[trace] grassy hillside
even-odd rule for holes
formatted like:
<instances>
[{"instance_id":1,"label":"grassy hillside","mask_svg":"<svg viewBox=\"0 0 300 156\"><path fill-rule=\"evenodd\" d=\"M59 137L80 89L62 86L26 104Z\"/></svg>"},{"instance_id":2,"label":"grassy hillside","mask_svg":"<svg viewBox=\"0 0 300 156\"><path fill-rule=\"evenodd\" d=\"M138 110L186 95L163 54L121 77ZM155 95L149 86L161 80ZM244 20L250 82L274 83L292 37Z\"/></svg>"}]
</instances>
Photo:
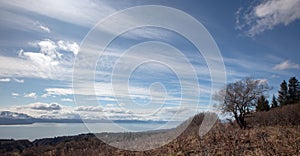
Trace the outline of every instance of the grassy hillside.
<instances>
[{"instance_id":1,"label":"grassy hillside","mask_svg":"<svg viewBox=\"0 0 300 156\"><path fill-rule=\"evenodd\" d=\"M249 126L252 127L269 126L273 125L274 126L280 125L280 126L299 125L300 125L300 103L296 104L293 104L274 108L269 111L257 112L251 115L247 120L249 122Z\"/></svg>"},{"instance_id":2,"label":"grassy hillside","mask_svg":"<svg viewBox=\"0 0 300 156\"><path fill-rule=\"evenodd\" d=\"M75 155L300 155L300 124L299 120L300 110L300 104L296 104L273 109L267 112L258 112L251 115L247 120L248 123L252 128L244 130L239 129L237 125L233 124L217 122L211 130L206 135L201 138L198 135L198 129L203 119L204 114L199 114L195 116L189 126L178 138L163 146L152 150L140 152L121 150L108 145L104 143L91 134L68 137L62 137L50 139L43 139L32 142L26 142L26 146L19 141L1 141L1 155ZM168 132L162 132L159 134L153 134L154 136L165 135L175 130L171 130Z\"/></svg>"}]
</instances>

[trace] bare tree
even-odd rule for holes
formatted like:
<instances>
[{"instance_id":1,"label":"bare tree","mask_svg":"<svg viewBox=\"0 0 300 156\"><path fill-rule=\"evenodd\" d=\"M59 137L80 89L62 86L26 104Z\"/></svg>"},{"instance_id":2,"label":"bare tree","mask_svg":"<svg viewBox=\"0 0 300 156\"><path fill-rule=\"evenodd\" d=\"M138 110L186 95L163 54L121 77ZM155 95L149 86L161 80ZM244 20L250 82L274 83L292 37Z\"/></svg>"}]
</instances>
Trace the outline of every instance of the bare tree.
<instances>
[{"instance_id":1,"label":"bare tree","mask_svg":"<svg viewBox=\"0 0 300 156\"><path fill-rule=\"evenodd\" d=\"M233 116L240 127L241 129L245 129L247 125L245 121L245 116L250 113L251 110L254 110L255 107L257 102L257 99L270 89L270 88L266 82L260 80L256 80L248 77L243 79L227 85L214 95L214 99L219 102L218 108L219 107L225 113L232 113Z\"/></svg>"}]
</instances>

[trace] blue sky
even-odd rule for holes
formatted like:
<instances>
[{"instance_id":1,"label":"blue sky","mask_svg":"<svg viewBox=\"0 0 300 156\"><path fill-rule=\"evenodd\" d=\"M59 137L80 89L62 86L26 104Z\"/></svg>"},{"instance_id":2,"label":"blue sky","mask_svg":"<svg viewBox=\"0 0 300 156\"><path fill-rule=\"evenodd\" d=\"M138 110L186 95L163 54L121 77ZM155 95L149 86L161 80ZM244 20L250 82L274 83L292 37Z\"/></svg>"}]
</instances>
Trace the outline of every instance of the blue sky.
<instances>
[{"instance_id":1,"label":"blue sky","mask_svg":"<svg viewBox=\"0 0 300 156\"><path fill-rule=\"evenodd\" d=\"M77 97L75 102L72 82L74 65L77 56L83 53L80 49L80 45L87 34L98 22L117 11L140 5L161 5L178 9L190 15L203 24L218 46L225 64L227 82L232 82L247 76L253 77L269 83L274 88L268 93L276 95L280 82L294 76L299 78L300 20L300 0L232 1L150 1L123 1L119 2L105 1L54 1L44 0L33 3L27 0L22 1L0 1L0 95L1 99L0 110L7 110L26 113L35 117L78 118L79 114L84 118L139 119L164 120L170 119L176 114L182 118L176 120L184 119L199 111L209 109L211 94L211 78L205 58L198 52L196 47L189 41L176 32L156 27L148 27L136 28L117 37L108 47L101 57L97 58L97 63L95 67L95 82L76 84L75 97ZM130 73L125 69L145 58L159 58L167 60L171 67L156 61L144 63ZM160 45L145 49L139 49L138 45L151 44L151 41L165 43L179 50L184 56L173 53L172 48L164 45ZM197 77L197 85L193 80L187 79L180 81L177 74L173 69L177 69L187 78L192 77L193 71L185 61L185 57L190 62ZM133 22L139 15L135 17L125 17L122 21ZM128 49L132 49L127 59L121 55ZM128 86L121 79L130 74ZM187 87L186 96L182 97L182 86ZM109 27L102 31L110 32L113 27ZM197 29L188 31L197 33ZM95 89L88 88L92 84ZM115 77L116 83L111 84ZM79 67L84 71L85 67ZM200 90L200 96L196 92ZM185 105L179 108L180 104ZM129 95L124 93L128 91Z\"/></svg>"}]
</instances>

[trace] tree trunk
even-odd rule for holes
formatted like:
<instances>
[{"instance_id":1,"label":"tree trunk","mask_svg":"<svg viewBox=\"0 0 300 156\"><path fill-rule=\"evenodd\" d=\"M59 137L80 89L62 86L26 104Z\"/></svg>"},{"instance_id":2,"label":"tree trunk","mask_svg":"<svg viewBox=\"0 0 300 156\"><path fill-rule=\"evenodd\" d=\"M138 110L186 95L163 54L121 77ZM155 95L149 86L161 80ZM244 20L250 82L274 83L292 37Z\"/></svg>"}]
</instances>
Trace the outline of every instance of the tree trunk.
<instances>
[{"instance_id":1,"label":"tree trunk","mask_svg":"<svg viewBox=\"0 0 300 156\"><path fill-rule=\"evenodd\" d=\"M241 129L246 129L246 123L244 119L244 117L240 117L239 119L241 124L241 126L240 124Z\"/></svg>"},{"instance_id":2,"label":"tree trunk","mask_svg":"<svg viewBox=\"0 0 300 156\"><path fill-rule=\"evenodd\" d=\"M246 123L243 116L241 115L237 116L239 115L236 115L234 116L237 123L241 129L245 129L246 127Z\"/></svg>"}]
</instances>

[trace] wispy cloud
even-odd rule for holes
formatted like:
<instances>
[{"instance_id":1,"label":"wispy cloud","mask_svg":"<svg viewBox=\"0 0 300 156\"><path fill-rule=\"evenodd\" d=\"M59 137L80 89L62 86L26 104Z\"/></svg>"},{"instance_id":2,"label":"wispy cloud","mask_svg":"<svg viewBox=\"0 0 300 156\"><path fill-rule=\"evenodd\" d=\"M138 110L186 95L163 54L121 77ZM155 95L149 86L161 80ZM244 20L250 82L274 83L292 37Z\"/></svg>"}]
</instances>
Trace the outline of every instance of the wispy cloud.
<instances>
[{"instance_id":1,"label":"wispy cloud","mask_svg":"<svg viewBox=\"0 0 300 156\"><path fill-rule=\"evenodd\" d=\"M6 8L6 10L17 10L20 12L27 12L29 11L35 13L65 22L83 26L87 26L90 27L98 22L102 18L116 11L111 7L102 2L96 2L91 0L85 1L77 1L75 2L71 0L59 1L54 1L42 0L35 3L30 3L32 2L28 0L20 1L16 1L2 1L1 4L2 7Z\"/></svg>"},{"instance_id":2,"label":"wispy cloud","mask_svg":"<svg viewBox=\"0 0 300 156\"><path fill-rule=\"evenodd\" d=\"M68 102L73 102L73 100L69 98L62 98L61 101Z\"/></svg>"},{"instance_id":3,"label":"wispy cloud","mask_svg":"<svg viewBox=\"0 0 300 156\"><path fill-rule=\"evenodd\" d=\"M12 78L13 81L19 83L24 83L24 80L22 79Z\"/></svg>"},{"instance_id":4,"label":"wispy cloud","mask_svg":"<svg viewBox=\"0 0 300 156\"><path fill-rule=\"evenodd\" d=\"M279 70L294 69L299 69L300 65L299 67L299 64L294 63L288 60L286 60L282 62L278 64L277 64L272 68L275 70Z\"/></svg>"},{"instance_id":5,"label":"wispy cloud","mask_svg":"<svg viewBox=\"0 0 300 156\"><path fill-rule=\"evenodd\" d=\"M11 82L11 81L19 83L24 83L24 80L23 79L11 78L0 78L0 82Z\"/></svg>"},{"instance_id":6,"label":"wispy cloud","mask_svg":"<svg viewBox=\"0 0 300 156\"><path fill-rule=\"evenodd\" d=\"M264 1L261 1L260 3L253 6L253 5L247 8L240 8L236 13L236 20L237 28L243 31L249 36L254 36L263 32L267 30L271 30L278 25L282 25L286 26L298 19L300 18L300 0L268 0Z\"/></svg>"},{"instance_id":7,"label":"wispy cloud","mask_svg":"<svg viewBox=\"0 0 300 156\"><path fill-rule=\"evenodd\" d=\"M24 97L31 98L37 98L37 94L34 92L30 92L32 93L28 93L24 95Z\"/></svg>"},{"instance_id":8,"label":"wispy cloud","mask_svg":"<svg viewBox=\"0 0 300 156\"><path fill-rule=\"evenodd\" d=\"M40 24L39 28L44 31L48 33L50 33L51 32L49 28L45 26L41 25Z\"/></svg>"},{"instance_id":9,"label":"wispy cloud","mask_svg":"<svg viewBox=\"0 0 300 156\"><path fill-rule=\"evenodd\" d=\"M73 58L64 58L72 53L74 57L78 52L78 47L77 43L66 41L45 39L32 44L39 50L20 50L19 58L0 56L0 76L5 74L20 77L39 78L71 81L72 72ZM165 91L162 89L152 88L148 86L136 85L127 86L121 83L114 84L116 88L125 92L117 93L117 96L135 99L143 99L156 101L157 105L162 103L165 99L171 101L174 105L178 104L174 101L182 100L185 105L193 107L198 104L196 98L192 99L190 97L196 97L196 96L198 89L190 79L193 68L190 67L187 63L182 60L180 55L175 55L170 52L167 54L161 52L165 49L158 49L151 46L149 50L145 49L143 53L139 53L130 57L129 62L124 61L119 71L121 71L133 62L145 59L145 56L154 59L158 58L167 60L172 67L177 69L177 73L174 74L180 73L185 79L180 83L186 86L184 89L188 95L182 99L177 95L171 95L164 97ZM40 15L45 16L68 23L88 27L95 24L101 18L115 11L114 9L99 2L91 1L91 3L85 2L77 2L65 1L61 2L55 1L41 1L31 4L26 1L3 2L7 10L17 10L22 13L27 12ZM87 97L96 93L96 96L103 100L114 101L114 95L111 84L106 82L102 82L93 84L93 88L86 87L91 85L82 84L74 87L79 87L76 93ZM115 33L117 29L121 28L122 24L131 25L133 26L148 21L143 16L133 17L122 14L120 19L115 21L112 25L101 29L106 33ZM163 40L171 36L167 33L163 34L161 30L152 31L140 29L130 33L124 37L138 40L141 36ZM47 88L44 95L41 97L73 95L73 90L70 88ZM207 66L195 66L196 72L199 71L198 75L205 75L205 79L209 79ZM172 70L165 71L156 66L151 67L146 70L167 75ZM103 111L111 114L124 111L111 107ZM38 28L47 32L51 32L48 26L40 24ZM205 93L209 93L210 90L206 88L208 86L201 86L201 94ZM128 116L134 117L127 110L119 116ZM119 78L123 78L126 72L119 72ZM83 65L90 65L93 61L83 62ZM16 66L8 67L7 63L12 64L16 64ZM130 88L130 97L127 97L128 88ZM130 106L129 102L124 102L125 106ZM75 109L65 109L73 113ZM114 66L109 62L105 62L109 66ZM170 108L164 112L173 112ZM63 101L71 101L68 99L60 99ZM167 77L160 77L164 79L171 80ZM173 21L177 21L175 15ZM141 78L146 78L146 76L141 76ZM158 51L153 52L154 48ZM100 44L95 42L95 45ZM154 21L157 19L150 19ZM67 54L65 51L69 51ZM69 4L65 2L70 2Z\"/></svg>"},{"instance_id":10,"label":"wispy cloud","mask_svg":"<svg viewBox=\"0 0 300 156\"><path fill-rule=\"evenodd\" d=\"M46 93L42 95L42 97L46 97L56 95L73 95L73 89L71 88L47 88L45 89Z\"/></svg>"},{"instance_id":11,"label":"wispy cloud","mask_svg":"<svg viewBox=\"0 0 300 156\"><path fill-rule=\"evenodd\" d=\"M230 57L224 57L224 61L226 65L226 70L227 76L229 81L234 81L235 79L239 79L243 77L252 76L251 74L256 73L256 76L259 72L263 73L267 73L270 75L272 74L270 70L273 67L269 64L271 64L274 62L270 59L265 59L264 57L260 58L255 57L243 54L242 55L236 56L234 57L236 58Z\"/></svg>"},{"instance_id":12,"label":"wispy cloud","mask_svg":"<svg viewBox=\"0 0 300 156\"><path fill-rule=\"evenodd\" d=\"M44 32L51 33L51 32L50 28L38 21L37 20L34 24L37 28Z\"/></svg>"},{"instance_id":13,"label":"wispy cloud","mask_svg":"<svg viewBox=\"0 0 300 156\"><path fill-rule=\"evenodd\" d=\"M96 1L90 0L84 1L74 2L70 0L60 1L54 1L42 0L32 4L30 0L25 0L23 1L4 1L0 2L0 9L3 8L0 12L3 18L3 23L7 23L7 27L25 31L32 30L37 31L41 31L49 33L52 32L50 28L38 20L39 16L45 16L66 23L70 24L70 26L81 26L91 28L100 21L119 10L113 8L119 5L116 2L113 7L107 4L103 1ZM142 28L133 31L122 37L133 39L152 38L165 39L170 36L171 33L166 33L166 31L147 30ZM120 18L113 22L111 26L102 28L101 32L102 31L109 33L114 33L116 28L117 30L119 25L129 24L133 26L140 23L140 19L136 19L135 17L129 16L125 14L121 14ZM35 14L35 16L28 15L28 12Z\"/></svg>"},{"instance_id":14,"label":"wispy cloud","mask_svg":"<svg viewBox=\"0 0 300 156\"><path fill-rule=\"evenodd\" d=\"M16 30L27 31L41 31L41 29L37 26L35 26L36 22L37 21L23 14L21 14L14 12L18 9L8 10L7 11L6 5L5 5L2 0L0 3L0 11L1 17L0 15L1 26L7 27L7 28Z\"/></svg>"}]
</instances>

